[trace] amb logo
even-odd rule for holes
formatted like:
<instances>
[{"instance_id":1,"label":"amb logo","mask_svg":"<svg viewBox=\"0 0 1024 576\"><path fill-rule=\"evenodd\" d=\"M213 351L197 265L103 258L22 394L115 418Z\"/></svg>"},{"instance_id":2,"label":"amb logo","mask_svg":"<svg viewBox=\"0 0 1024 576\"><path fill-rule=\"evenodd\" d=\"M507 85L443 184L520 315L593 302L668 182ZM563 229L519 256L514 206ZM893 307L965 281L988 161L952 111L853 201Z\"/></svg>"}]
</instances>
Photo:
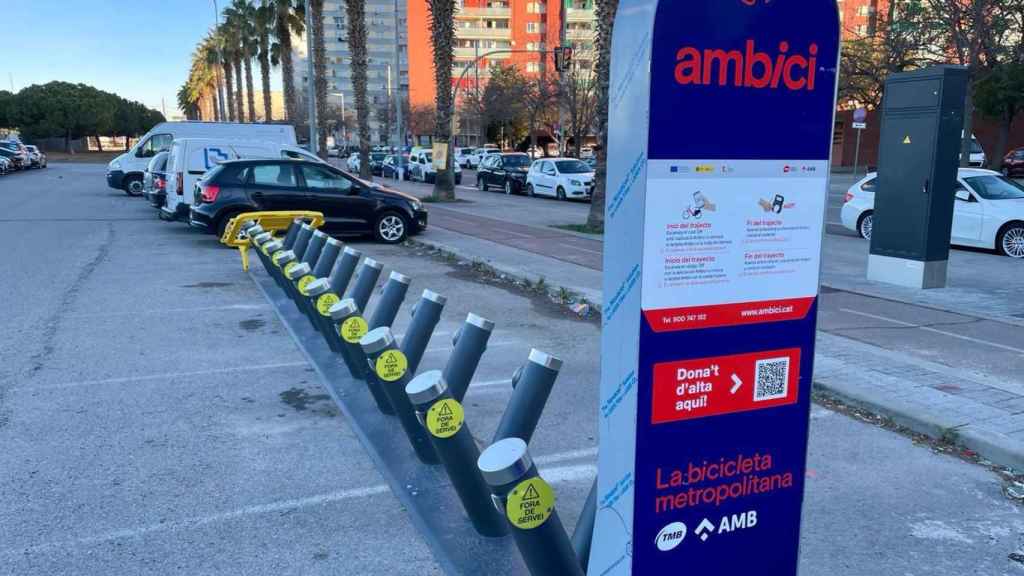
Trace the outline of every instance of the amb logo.
<instances>
[{"instance_id":1,"label":"amb logo","mask_svg":"<svg viewBox=\"0 0 1024 576\"><path fill-rule=\"evenodd\" d=\"M818 47L815 43L810 44L807 55L790 54L790 43L784 40L778 44L778 54L774 56L757 50L753 39L748 39L744 50L706 49L702 51L694 47L681 47L676 54L675 79L679 85L712 85L741 87L759 89L777 89L781 86L792 91L815 91Z\"/></svg>"}]
</instances>

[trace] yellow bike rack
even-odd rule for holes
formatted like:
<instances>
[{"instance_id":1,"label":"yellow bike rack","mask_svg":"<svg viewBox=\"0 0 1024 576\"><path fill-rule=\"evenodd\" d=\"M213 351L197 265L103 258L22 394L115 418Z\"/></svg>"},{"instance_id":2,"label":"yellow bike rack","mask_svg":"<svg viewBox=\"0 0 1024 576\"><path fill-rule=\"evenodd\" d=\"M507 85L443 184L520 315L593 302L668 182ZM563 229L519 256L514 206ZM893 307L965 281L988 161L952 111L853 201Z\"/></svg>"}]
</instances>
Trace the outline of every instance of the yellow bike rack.
<instances>
[{"instance_id":1,"label":"yellow bike rack","mask_svg":"<svg viewBox=\"0 0 1024 576\"><path fill-rule=\"evenodd\" d=\"M319 228L324 222L323 214L315 211L269 211L247 212L239 214L230 220L220 241L227 246L238 248L242 261L243 270L248 272L248 252L250 245L247 238L242 235L241 230L242 223L252 221L260 225L264 230L273 234L286 230L295 219L303 219L313 228Z\"/></svg>"}]
</instances>

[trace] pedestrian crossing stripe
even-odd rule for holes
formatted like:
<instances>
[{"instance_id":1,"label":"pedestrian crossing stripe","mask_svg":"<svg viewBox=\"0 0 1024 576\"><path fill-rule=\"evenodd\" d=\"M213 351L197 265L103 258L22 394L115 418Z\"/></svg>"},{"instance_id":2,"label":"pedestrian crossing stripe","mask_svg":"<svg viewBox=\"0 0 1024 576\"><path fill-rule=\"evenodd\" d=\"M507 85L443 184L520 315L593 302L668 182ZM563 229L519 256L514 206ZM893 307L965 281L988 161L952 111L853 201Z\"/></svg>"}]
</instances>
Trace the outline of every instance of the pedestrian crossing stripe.
<instances>
[{"instance_id":1,"label":"pedestrian crossing stripe","mask_svg":"<svg viewBox=\"0 0 1024 576\"><path fill-rule=\"evenodd\" d=\"M461 404L455 399L442 399L432 405L427 411L425 422L427 429L433 436L443 439L449 438L457 434L464 424L464 410Z\"/></svg>"},{"instance_id":2,"label":"pedestrian crossing stripe","mask_svg":"<svg viewBox=\"0 0 1024 576\"><path fill-rule=\"evenodd\" d=\"M537 475L521 482L509 493L505 510L509 522L518 529L527 530L535 528L544 524L554 511L555 497L553 490L548 483Z\"/></svg>"}]
</instances>

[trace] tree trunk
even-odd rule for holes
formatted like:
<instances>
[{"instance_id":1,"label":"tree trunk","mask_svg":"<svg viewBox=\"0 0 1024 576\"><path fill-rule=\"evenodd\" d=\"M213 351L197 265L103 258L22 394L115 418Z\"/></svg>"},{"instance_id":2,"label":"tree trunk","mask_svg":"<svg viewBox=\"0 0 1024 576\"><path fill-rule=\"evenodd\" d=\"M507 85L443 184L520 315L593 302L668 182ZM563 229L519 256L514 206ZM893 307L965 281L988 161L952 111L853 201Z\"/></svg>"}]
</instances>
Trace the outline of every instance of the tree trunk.
<instances>
[{"instance_id":1,"label":"tree trunk","mask_svg":"<svg viewBox=\"0 0 1024 576\"><path fill-rule=\"evenodd\" d=\"M98 134L95 138L96 138L97 148L99 152L104 152L103 148L101 138Z\"/></svg>"},{"instance_id":2,"label":"tree trunk","mask_svg":"<svg viewBox=\"0 0 1024 576\"><path fill-rule=\"evenodd\" d=\"M369 162L370 136L369 119L370 113L367 94L367 31L365 23L365 0L347 0L346 5L348 28L348 41L352 62L352 83L355 99L360 155L360 177L366 179L372 178Z\"/></svg>"},{"instance_id":3,"label":"tree trunk","mask_svg":"<svg viewBox=\"0 0 1024 576\"><path fill-rule=\"evenodd\" d=\"M219 85L218 88L215 88L215 94L211 97L212 103L214 121L220 122L222 118L222 114L219 102Z\"/></svg>"},{"instance_id":4,"label":"tree trunk","mask_svg":"<svg viewBox=\"0 0 1024 576\"><path fill-rule=\"evenodd\" d=\"M225 102L224 90L225 86L222 77L223 67L219 67L217 75L216 88L218 105L217 120L220 122L226 121L227 115L227 108Z\"/></svg>"},{"instance_id":5,"label":"tree trunk","mask_svg":"<svg viewBox=\"0 0 1024 576\"><path fill-rule=\"evenodd\" d=\"M454 44L454 16L455 4L454 0L428 0L428 8L431 14L430 22L436 92L435 101L436 112L435 117L434 142L447 145L446 164L442 169L437 170L434 184L433 197L438 200L451 201L455 199L453 163L453 154L451 149L453 108L452 80L451 76Z\"/></svg>"},{"instance_id":6,"label":"tree trunk","mask_svg":"<svg viewBox=\"0 0 1024 576\"><path fill-rule=\"evenodd\" d=\"M597 108L597 130L598 140L596 154L595 185L586 225L596 231L603 231L605 218L605 203L607 183L607 173L608 103L610 75L610 54L613 28L618 0L597 0L595 10L598 29L597 42L598 47L596 104ZM580 143L576 143L577 151Z\"/></svg>"},{"instance_id":7,"label":"tree trunk","mask_svg":"<svg viewBox=\"0 0 1024 576\"><path fill-rule=\"evenodd\" d=\"M314 80L313 85L316 97L316 112L319 122L317 150L319 155L322 159L327 159L327 138L328 132L325 128L325 120L328 114L327 97L327 77L323 19L323 0L310 0L308 5L311 10L311 16L313 27L313 46Z\"/></svg>"},{"instance_id":8,"label":"tree trunk","mask_svg":"<svg viewBox=\"0 0 1024 576\"><path fill-rule=\"evenodd\" d=\"M245 122L245 111L243 97L243 85L242 64L240 55L236 53L233 60L234 69L235 73L236 85L235 99L238 122Z\"/></svg>"},{"instance_id":9,"label":"tree trunk","mask_svg":"<svg viewBox=\"0 0 1024 576\"><path fill-rule=\"evenodd\" d=\"M233 97L233 74L230 62L228 65L223 67L225 86L225 98L227 106L227 121L232 122L236 120L235 109L235 100Z\"/></svg>"},{"instance_id":10,"label":"tree trunk","mask_svg":"<svg viewBox=\"0 0 1024 576\"><path fill-rule=\"evenodd\" d=\"M279 16L276 24L277 30L276 34L281 51L281 72L287 120L294 125L298 117L294 79L294 67L292 57L292 48L290 32L287 21Z\"/></svg>"},{"instance_id":11,"label":"tree trunk","mask_svg":"<svg viewBox=\"0 0 1024 576\"><path fill-rule=\"evenodd\" d=\"M272 112L272 102L270 88L270 77L269 46L269 38L263 36L260 41L259 68L260 66L262 94L264 113L264 123L270 123L273 121Z\"/></svg>"},{"instance_id":12,"label":"tree trunk","mask_svg":"<svg viewBox=\"0 0 1024 576\"><path fill-rule=\"evenodd\" d=\"M255 101L253 88L252 59L247 56L244 60L247 102L249 117L249 122L256 122Z\"/></svg>"},{"instance_id":13,"label":"tree trunk","mask_svg":"<svg viewBox=\"0 0 1024 576\"><path fill-rule=\"evenodd\" d=\"M994 170L1000 171L1003 167L1003 162L1006 155L1012 123L1017 111L1014 106L1008 106L1000 123L996 146L989 158L989 167Z\"/></svg>"},{"instance_id":14,"label":"tree trunk","mask_svg":"<svg viewBox=\"0 0 1024 576\"><path fill-rule=\"evenodd\" d=\"M959 165L962 167L968 167L970 162L970 153L972 141L974 107L974 99L973 95L974 89L974 85L973 74L968 82L966 89L963 128L960 159Z\"/></svg>"}]
</instances>

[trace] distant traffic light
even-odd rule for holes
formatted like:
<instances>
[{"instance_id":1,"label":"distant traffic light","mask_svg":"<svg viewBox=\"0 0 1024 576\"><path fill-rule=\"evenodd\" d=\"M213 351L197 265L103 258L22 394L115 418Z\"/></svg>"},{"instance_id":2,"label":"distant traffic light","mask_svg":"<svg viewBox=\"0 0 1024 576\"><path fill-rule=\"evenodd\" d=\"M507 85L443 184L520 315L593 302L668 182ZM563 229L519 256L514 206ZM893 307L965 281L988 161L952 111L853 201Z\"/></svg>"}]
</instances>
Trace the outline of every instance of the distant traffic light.
<instances>
[{"instance_id":1,"label":"distant traffic light","mask_svg":"<svg viewBox=\"0 0 1024 576\"><path fill-rule=\"evenodd\" d=\"M555 48L553 53L554 55L556 71L564 71L569 69L571 65L573 50L572 46L560 46Z\"/></svg>"}]
</instances>

